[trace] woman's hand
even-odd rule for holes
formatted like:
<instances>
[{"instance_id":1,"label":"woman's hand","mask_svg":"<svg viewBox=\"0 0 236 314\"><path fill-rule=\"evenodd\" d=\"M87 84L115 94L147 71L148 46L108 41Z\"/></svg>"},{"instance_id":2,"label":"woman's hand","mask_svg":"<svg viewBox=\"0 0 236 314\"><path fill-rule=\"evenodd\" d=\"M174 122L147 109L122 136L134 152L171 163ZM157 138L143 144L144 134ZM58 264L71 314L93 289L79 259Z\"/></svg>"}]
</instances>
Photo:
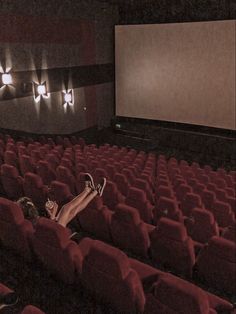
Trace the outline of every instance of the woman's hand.
<instances>
[{"instance_id":1,"label":"woman's hand","mask_svg":"<svg viewBox=\"0 0 236 314\"><path fill-rule=\"evenodd\" d=\"M56 202L52 201L50 201L49 198L45 205L45 208L50 218L50 219L54 220L56 216L58 208L58 204Z\"/></svg>"}]
</instances>

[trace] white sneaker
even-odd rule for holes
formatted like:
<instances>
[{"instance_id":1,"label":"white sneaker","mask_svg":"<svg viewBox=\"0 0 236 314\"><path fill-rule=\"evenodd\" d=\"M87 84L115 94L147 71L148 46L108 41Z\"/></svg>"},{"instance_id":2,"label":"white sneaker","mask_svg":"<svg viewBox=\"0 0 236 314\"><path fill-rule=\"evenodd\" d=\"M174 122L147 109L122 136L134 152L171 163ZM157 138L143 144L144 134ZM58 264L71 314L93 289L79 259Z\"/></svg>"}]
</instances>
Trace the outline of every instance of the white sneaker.
<instances>
[{"instance_id":1,"label":"white sneaker","mask_svg":"<svg viewBox=\"0 0 236 314\"><path fill-rule=\"evenodd\" d=\"M99 196L102 196L106 183L106 178L102 178L102 182L97 185L96 189L98 193Z\"/></svg>"},{"instance_id":2,"label":"white sneaker","mask_svg":"<svg viewBox=\"0 0 236 314\"><path fill-rule=\"evenodd\" d=\"M95 190L95 187L93 177L92 178L91 174L87 173L85 173L85 180L88 184L89 187L93 190Z\"/></svg>"}]
</instances>

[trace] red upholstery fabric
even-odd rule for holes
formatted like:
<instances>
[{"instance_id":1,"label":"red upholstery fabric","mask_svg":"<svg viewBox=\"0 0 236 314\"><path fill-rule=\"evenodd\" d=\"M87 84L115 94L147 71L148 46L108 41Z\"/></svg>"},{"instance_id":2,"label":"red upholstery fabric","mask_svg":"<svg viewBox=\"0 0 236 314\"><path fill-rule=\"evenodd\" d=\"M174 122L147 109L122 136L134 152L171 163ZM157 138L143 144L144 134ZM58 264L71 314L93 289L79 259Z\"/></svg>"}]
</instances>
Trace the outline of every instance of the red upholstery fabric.
<instances>
[{"instance_id":1,"label":"red upholstery fabric","mask_svg":"<svg viewBox=\"0 0 236 314\"><path fill-rule=\"evenodd\" d=\"M97 238L106 241L111 241L110 230L110 225L112 213L107 207L103 205L102 198L100 197L95 197L92 202L88 205L86 209L80 212L77 217L81 228L85 231L95 235Z\"/></svg>"},{"instance_id":2,"label":"red upholstery fabric","mask_svg":"<svg viewBox=\"0 0 236 314\"><path fill-rule=\"evenodd\" d=\"M112 215L111 224L111 233L114 244L120 248L129 250L138 255L148 256L148 250L150 245L150 241L148 233L146 226L140 219L139 214L136 209L128 206L124 204L119 204L116 208L116 212Z\"/></svg>"},{"instance_id":3,"label":"red upholstery fabric","mask_svg":"<svg viewBox=\"0 0 236 314\"><path fill-rule=\"evenodd\" d=\"M48 194L48 190L46 186L44 186L41 177L36 174L28 172L29 173L26 173L24 177L24 181L23 185L24 191L26 196L32 199L35 204L40 208L44 208L45 202L46 204Z\"/></svg>"},{"instance_id":4,"label":"red upholstery fabric","mask_svg":"<svg viewBox=\"0 0 236 314\"><path fill-rule=\"evenodd\" d=\"M208 244L201 250L196 263L199 277L207 282L209 286L214 287L218 289L227 293L236 293L236 286L235 282L236 272L236 243L219 237L213 237Z\"/></svg>"},{"instance_id":5,"label":"red upholstery fabric","mask_svg":"<svg viewBox=\"0 0 236 314\"><path fill-rule=\"evenodd\" d=\"M234 214L231 209L231 206L227 203L219 201L216 201L213 206L212 211L217 222L220 227L226 227L232 224L235 220Z\"/></svg>"},{"instance_id":6,"label":"red upholstery fabric","mask_svg":"<svg viewBox=\"0 0 236 314\"><path fill-rule=\"evenodd\" d=\"M181 203L181 209L184 215L189 216L194 208L201 208L202 206L202 202L200 196L196 194L192 193L187 193L185 197Z\"/></svg>"},{"instance_id":7,"label":"red upholstery fabric","mask_svg":"<svg viewBox=\"0 0 236 314\"><path fill-rule=\"evenodd\" d=\"M70 190L68 185L59 181L55 180L56 181L52 181L50 188L49 195L50 199L51 199L57 202L59 206L60 207L64 205L73 199L74 197Z\"/></svg>"},{"instance_id":8,"label":"red upholstery fabric","mask_svg":"<svg viewBox=\"0 0 236 314\"><path fill-rule=\"evenodd\" d=\"M0 174L1 178L1 182L5 192L6 193L8 198L15 200L16 200L22 196L23 196L23 179L19 174L18 170L14 166L7 164L2 164Z\"/></svg>"},{"instance_id":9,"label":"red upholstery fabric","mask_svg":"<svg viewBox=\"0 0 236 314\"><path fill-rule=\"evenodd\" d=\"M157 227L150 235L151 243L151 248L152 256L155 262L160 263L170 268L178 273L183 273L188 276L192 276L192 268L195 262L195 257L193 244L192 240L188 236L186 230L183 224L166 218L161 218Z\"/></svg>"},{"instance_id":10,"label":"red upholstery fabric","mask_svg":"<svg viewBox=\"0 0 236 314\"><path fill-rule=\"evenodd\" d=\"M45 218L40 218L36 226L35 231L32 242L33 246L33 249L35 253L44 266L61 278L64 282L68 283L72 283L77 279L77 275L81 273L82 265L82 255L76 243L70 240L70 230L50 220Z\"/></svg>"},{"instance_id":11,"label":"red upholstery fabric","mask_svg":"<svg viewBox=\"0 0 236 314\"><path fill-rule=\"evenodd\" d=\"M153 219L155 224L158 222L161 217L164 217L178 221L183 222L183 216L181 211L180 211L177 203L176 200L165 197L160 197L155 208L154 209L154 217Z\"/></svg>"},{"instance_id":12,"label":"red upholstery fabric","mask_svg":"<svg viewBox=\"0 0 236 314\"><path fill-rule=\"evenodd\" d=\"M72 194L75 195L76 195L76 184L75 179L73 175L70 170L66 167L62 166L58 166L56 171L57 173L57 180L64 183L68 185Z\"/></svg>"},{"instance_id":13,"label":"red upholstery fabric","mask_svg":"<svg viewBox=\"0 0 236 314\"><path fill-rule=\"evenodd\" d=\"M226 228L225 229L222 234L222 238L223 236L224 238L234 242L236 242L236 220L233 224Z\"/></svg>"},{"instance_id":14,"label":"red upholstery fabric","mask_svg":"<svg viewBox=\"0 0 236 314\"><path fill-rule=\"evenodd\" d=\"M129 259L124 253L117 249L99 241L94 241L94 243L84 260L82 272L82 279L89 290L104 302L109 303L117 312L126 313L131 313L142 312L144 308L145 298L141 282L136 272L130 268Z\"/></svg>"},{"instance_id":15,"label":"red upholstery fabric","mask_svg":"<svg viewBox=\"0 0 236 314\"><path fill-rule=\"evenodd\" d=\"M127 196L129 187L130 187L130 185L128 181L128 180L125 175L117 173L116 173L114 177L114 181L117 185L118 190L125 196Z\"/></svg>"},{"instance_id":16,"label":"red upholstery fabric","mask_svg":"<svg viewBox=\"0 0 236 314\"><path fill-rule=\"evenodd\" d=\"M129 206L133 207L137 209L140 215L140 218L145 222L150 223L152 220L153 215L152 210L153 210L153 206L148 200L144 191L140 189L138 189L134 187L130 187L128 193L128 195L125 201L125 203Z\"/></svg>"},{"instance_id":17,"label":"red upholstery fabric","mask_svg":"<svg viewBox=\"0 0 236 314\"><path fill-rule=\"evenodd\" d=\"M23 175L28 172L29 172L33 173L35 170L35 166L32 161L31 157L27 155L20 155L19 159L20 169L20 170L22 174Z\"/></svg>"},{"instance_id":18,"label":"red upholstery fabric","mask_svg":"<svg viewBox=\"0 0 236 314\"><path fill-rule=\"evenodd\" d=\"M123 203L125 199L124 197L119 191L116 184L114 182L107 180L105 188L102 195L103 201L106 206L108 206L109 209L114 210L117 204L122 203Z\"/></svg>"},{"instance_id":19,"label":"red upholstery fabric","mask_svg":"<svg viewBox=\"0 0 236 314\"><path fill-rule=\"evenodd\" d=\"M10 248L15 250L19 253L26 258L31 259L31 252L29 243L32 237L33 232L33 228L32 223L24 219L23 213L20 207L16 203L6 199L0 197L0 238L3 245Z\"/></svg>"},{"instance_id":20,"label":"red upholstery fabric","mask_svg":"<svg viewBox=\"0 0 236 314\"><path fill-rule=\"evenodd\" d=\"M219 229L217 224L212 213L207 210L203 209L195 208L192 212L192 219L188 221L187 219L186 224L186 226L189 236L195 241L202 243L206 243L213 236L219 236Z\"/></svg>"},{"instance_id":21,"label":"red upholstery fabric","mask_svg":"<svg viewBox=\"0 0 236 314\"><path fill-rule=\"evenodd\" d=\"M51 182L56 179L56 175L55 171L51 168L47 161L43 160L42 160L38 162L36 170L38 175L42 178L44 184L46 185L50 185Z\"/></svg>"},{"instance_id":22,"label":"red upholstery fabric","mask_svg":"<svg viewBox=\"0 0 236 314\"><path fill-rule=\"evenodd\" d=\"M7 164L14 166L14 167L18 168L18 159L16 153L14 151L6 150L4 154L4 162Z\"/></svg>"},{"instance_id":23,"label":"red upholstery fabric","mask_svg":"<svg viewBox=\"0 0 236 314\"><path fill-rule=\"evenodd\" d=\"M147 303L151 302L157 306L158 310L158 313L164 313L172 314L177 313L190 314L209 314L210 307L207 295L204 291L192 284L174 276L168 275L159 276L159 280L154 284L152 298L148 297ZM154 312L151 311L150 314ZM160 307L160 312L159 311Z\"/></svg>"}]
</instances>

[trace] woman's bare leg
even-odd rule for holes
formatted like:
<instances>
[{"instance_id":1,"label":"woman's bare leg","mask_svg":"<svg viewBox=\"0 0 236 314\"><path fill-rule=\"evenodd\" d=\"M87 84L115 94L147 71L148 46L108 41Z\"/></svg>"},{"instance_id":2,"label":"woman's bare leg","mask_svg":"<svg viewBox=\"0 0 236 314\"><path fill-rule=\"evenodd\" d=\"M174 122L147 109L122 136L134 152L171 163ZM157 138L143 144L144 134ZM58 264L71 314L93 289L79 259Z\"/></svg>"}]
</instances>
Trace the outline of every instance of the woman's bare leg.
<instances>
[{"instance_id":1,"label":"woman's bare leg","mask_svg":"<svg viewBox=\"0 0 236 314\"><path fill-rule=\"evenodd\" d=\"M69 222L80 212L87 207L88 204L97 196L98 192L95 190L96 191L92 191L78 206L74 206L69 209L71 210L66 209L64 205L62 208L59 216L57 219L57 222L65 227L66 227Z\"/></svg>"},{"instance_id":2,"label":"woman's bare leg","mask_svg":"<svg viewBox=\"0 0 236 314\"><path fill-rule=\"evenodd\" d=\"M69 212L70 211L76 206L76 207L88 196L91 191L91 188L86 186L84 190L79 195L63 206L62 207L59 212L57 216L56 217L57 222L59 220L62 213L62 212L67 211Z\"/></svg>"}]
</instances>

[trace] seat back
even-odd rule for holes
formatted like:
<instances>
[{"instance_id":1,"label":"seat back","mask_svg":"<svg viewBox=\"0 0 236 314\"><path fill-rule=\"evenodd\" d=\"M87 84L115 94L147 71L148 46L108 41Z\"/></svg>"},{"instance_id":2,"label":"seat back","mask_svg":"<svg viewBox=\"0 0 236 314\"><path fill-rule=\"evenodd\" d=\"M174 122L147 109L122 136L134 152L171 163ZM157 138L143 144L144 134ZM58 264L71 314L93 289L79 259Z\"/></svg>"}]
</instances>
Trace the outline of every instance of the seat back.
<instances>
[{"instance_id":1,"label":"seat back","mask_svg":"<svg viewBox=\"0 0 236 314\"><path fill-rule=\"evenodd\" d=\"M82 279L86 286L98 299L108 303L118 312L125 313L135 313L143 312L145 300L143 289L139 278L136 272L130 268L128 257L123 252L100 241L95 240L93 245L91 247L89 252L84 259L82 273Z\"/></svg>"},{"instance_id":2,"label":"seat back","mask_svg":"<svg viewBox=\"0 0 236 314\"><path fill-rule=\"evenodd\" d=\"M23 196L23 178L19 176L19 173L16 167L13 166L8 164L5 164L1 165L1 170L0 172L2 185L6 193L8 198L16 200L22 196Z\"/></svg>"},{"instance_id":3,"label":"seat back","mask_svg":"<svg viewBox=\"0 0 236 314\"><path fill-rule=\"evenodd\" d=\"M28 172L27 172L24 177L24 181L23 185L24 191L26 196L32 199L35 204L40 208L44 208L44 206L47 200L47 197L48 195L46 186L44 186L41 177L36 174Z\"/></svg>"},{"instance_id":4,"label":"seat back","mask_svg":"<svg viewBox=\"0 0 236 314\"><path fill-rule=\"evenodd\" d=\"M150 244L150 240L149 237L148 232L145 225L141 220L139 214L136 209L131 207L124 204L119 204L116 208L116 212L112 215L111 224L111 233L113 241L116 246L129 250L135 254L145 256L147 257Z\"/></svg>"},{"instance_id":5,"label":"seat back","mask_svg":"<svg viewBox=\"0 0 236 314\"><path fill-rule=\"evenodd\" d=\"M21 209L18 204L9 200L0 197L0 239L3 245L7 247L15 250L23 256L28 259L32 258L31 257L30 241L32 237L33 233L33 228L32 223L24 219L23 213Z\"/></svg>"},{"instance_id":6,"label":"seat back","mask_svg":"<svg viewBox=\"0 0 236 314\"><path fill-rule=\"evenodd\" d=\"M162 264L167 267L170 268L178 273L183 273L186 275L191 277L192 273L192 268L195 262L195 256L193 244L192 240L188 237L186 229L182 223L165 218L161 218L157 227L150 235L151 241L151 247L152 255L155 261Z\"/></svg>"},{"instance_id":7,"label":"seat back","mask_svg":"<svg viewBox=\"0 0 236 314\"><path fill-rule=\"evenodd\" d=\"M140 218L145 222L149 223L152 221L153 215L152 213L153 207L148 200L144 191L140 189L134 187L130 187L128 193L125 203L129 206L133 207L137 209L140 215Z\"/></svg>"},{"instance_id":8,"label":"seat back","mask_svg":"<svg viewBox=\"0 0 236 314\"><path fill-rule=\"evenodd\" d=\"M235 276L236 278L236 243L228 240L221 237L212 237L208 245L205 246L200 252L197 259L196 264L198 272L198 276L203 280L211 287L216 288L225 293L236 294Z\"/></svg>"},{"instance_id":9,"label":"seat back","mask_svg":"<svg viewBox=\"0 0 236 314\"><path fill-rule=\"evenodd\" d=\"M39 259L44 265L48 269L54 273L66 283L72 283L76 280L77 275L81 273L82 265L82 261L83 257L76 243L70 240L70 233L69 229L65 228L59 224L45 218L40 218L36 226L35 231L32 242L34 252Z\"/></svg>"}]
</instances>

